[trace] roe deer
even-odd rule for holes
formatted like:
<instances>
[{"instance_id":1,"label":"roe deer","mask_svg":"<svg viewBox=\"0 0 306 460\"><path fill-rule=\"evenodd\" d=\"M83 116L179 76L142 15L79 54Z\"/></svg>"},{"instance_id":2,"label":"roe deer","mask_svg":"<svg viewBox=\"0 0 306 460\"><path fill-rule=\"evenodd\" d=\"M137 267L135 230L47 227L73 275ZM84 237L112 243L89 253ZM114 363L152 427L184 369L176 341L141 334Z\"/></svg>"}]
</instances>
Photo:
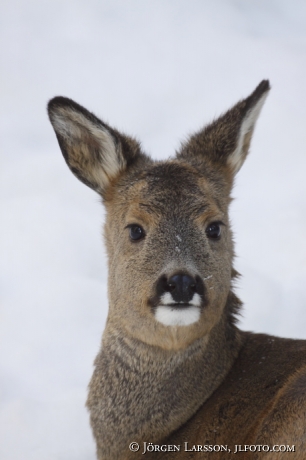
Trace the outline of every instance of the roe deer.
<instances>
[{"instance_id":1,"label":"roe deer","mask_svg":"<svg viewBox=\"0 0 306 460\"><path fill-rule=\"evenodd\" d=\"M232 282L238 274L233 267L233 243L228 214L233 178L246 158L255 124L270 88L268 81L264 79L249 97L239 102L219 118L189 138L170 161L154 161L143 152L138 142L110 127L72 100L62 97L52 98L48 107L50 119L66 162L77 178L100 194L107 211L104 231L108 257L108 283L109 313L89 390L87 403L99 460L110 460L146 458L163 459L183 459L206 458L214 451L214 459L233 458L274 460L278 458L306 459L306 341L286 339L239 330L234 323L241 304L233 291ZM275 454L287 449L291 454Z\"/></svg>"}]
</instances>

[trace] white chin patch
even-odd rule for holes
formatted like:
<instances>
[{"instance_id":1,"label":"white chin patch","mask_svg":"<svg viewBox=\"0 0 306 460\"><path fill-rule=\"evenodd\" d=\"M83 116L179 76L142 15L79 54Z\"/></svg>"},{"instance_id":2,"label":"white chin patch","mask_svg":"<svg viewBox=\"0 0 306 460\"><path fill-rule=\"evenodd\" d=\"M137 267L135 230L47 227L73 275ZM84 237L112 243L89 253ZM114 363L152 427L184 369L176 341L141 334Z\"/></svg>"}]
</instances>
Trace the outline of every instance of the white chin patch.
<instances>
[{"instance_id":1,"label":"white chin patch","mask_svg":"<svg viewBox=\"0 0 306 460\"><path fill-rule=\"evenodd\" d=\"M196 322L200 319L200 310L197 306L179 307L174 307L163 305L161 305L156 308L155 315L156 320L163 324L167 326L187 326L192 324Z\"/></svg>"}]
</instances>

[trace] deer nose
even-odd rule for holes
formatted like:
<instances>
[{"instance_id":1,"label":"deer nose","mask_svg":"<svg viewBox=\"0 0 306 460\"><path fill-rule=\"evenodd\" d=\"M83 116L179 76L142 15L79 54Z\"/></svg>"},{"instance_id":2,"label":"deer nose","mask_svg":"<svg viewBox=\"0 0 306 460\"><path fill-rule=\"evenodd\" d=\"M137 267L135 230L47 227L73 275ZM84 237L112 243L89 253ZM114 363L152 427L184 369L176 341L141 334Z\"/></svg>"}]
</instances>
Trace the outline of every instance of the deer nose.
<instances>
[{"instance_id":1,"label":"deer nose","mask_svg":"<svg viewBox=\"0 0 306 460\"><path fill-rule=\"evenodd\" d=\"M175 274L168 279L165 287L167 292L171 293L172 297L175 302L182 302L187 303L192 300L194 294L197 290L197 284L194 278L187 274Z\"/></svg>"}]
</instances>

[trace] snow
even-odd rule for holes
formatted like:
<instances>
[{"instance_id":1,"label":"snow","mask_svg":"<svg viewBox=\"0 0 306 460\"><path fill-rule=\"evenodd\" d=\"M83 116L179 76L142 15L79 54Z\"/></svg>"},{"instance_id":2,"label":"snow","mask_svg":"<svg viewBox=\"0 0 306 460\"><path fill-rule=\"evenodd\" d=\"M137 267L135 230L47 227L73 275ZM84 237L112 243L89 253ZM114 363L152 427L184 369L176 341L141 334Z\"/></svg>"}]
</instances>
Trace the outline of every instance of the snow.
<instances>
[{"instance_id":1,"label":"snow","mask_svg":"<svg viewBox=\"0 0 306 460\"><path fill-rule=\"evenodd\" d=\"M247 0L217 0L213 2L178 0L157 0L153 2L113 0L38 1L2 0L0 7L1 79L0 135L1 143L1 343L0 458L4 460L89 460L95 458L95 448L85 407L86 388L92 372L92 362L98 350L107 313L106 258L101 239L101 226L105 214L97 196L73 177L64 162L45 111L47 100L56 95L63 95L74 99L112 125L141 139L145 150L157 159L168 158L187 136L251 92L263 78L270 78L272 89L260 116L249 157L237 177L231 214L236 243L236 267L243 276L237 283L237 291L245 304L240 324L242 328L290 337L306 338L306 180L305 132L306 112L306 3L302 0Z\"/></svg>"}]
</instances>

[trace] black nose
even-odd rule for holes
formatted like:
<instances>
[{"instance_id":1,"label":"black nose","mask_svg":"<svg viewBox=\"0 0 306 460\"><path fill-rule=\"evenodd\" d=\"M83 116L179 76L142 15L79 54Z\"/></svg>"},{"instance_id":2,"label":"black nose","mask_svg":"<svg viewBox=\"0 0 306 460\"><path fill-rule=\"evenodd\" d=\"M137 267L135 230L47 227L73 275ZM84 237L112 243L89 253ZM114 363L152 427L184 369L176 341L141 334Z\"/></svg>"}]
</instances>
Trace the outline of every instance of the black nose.
<instances>
[{"instance_id":1,"label":"black nose","mask_svg":"<svg viewBox=\"0 0 306 460\"><path fill-rule=\"evenodd\" d=\"M188 303L192 299L194 294L197 290L196 287L197 284L194 278L187 274L175 274L168 279L165 288L167 292L170 292L175 302L181 302Z\"/></svg>"},{"instance_id":2,"label":"black nose","mask_svg":"<svg viewBox=\"0 0 306 460\"><path fill-rule=\"evenodd\" d=\"M198 294L201 299L201 305L203 306L206 304L204 283L198 274L194 277L185 272L177 272L168 276L164 274L158 279L155 288L155 295L150 300L150 304L153 306L158 306L161 300L166 302L166 305L172 306L172 303L179 304L183 307L191 301L193 300L194 294ZM171 295L172 300L162 297L168 293Z\"/></svg>"}]
</instances>

